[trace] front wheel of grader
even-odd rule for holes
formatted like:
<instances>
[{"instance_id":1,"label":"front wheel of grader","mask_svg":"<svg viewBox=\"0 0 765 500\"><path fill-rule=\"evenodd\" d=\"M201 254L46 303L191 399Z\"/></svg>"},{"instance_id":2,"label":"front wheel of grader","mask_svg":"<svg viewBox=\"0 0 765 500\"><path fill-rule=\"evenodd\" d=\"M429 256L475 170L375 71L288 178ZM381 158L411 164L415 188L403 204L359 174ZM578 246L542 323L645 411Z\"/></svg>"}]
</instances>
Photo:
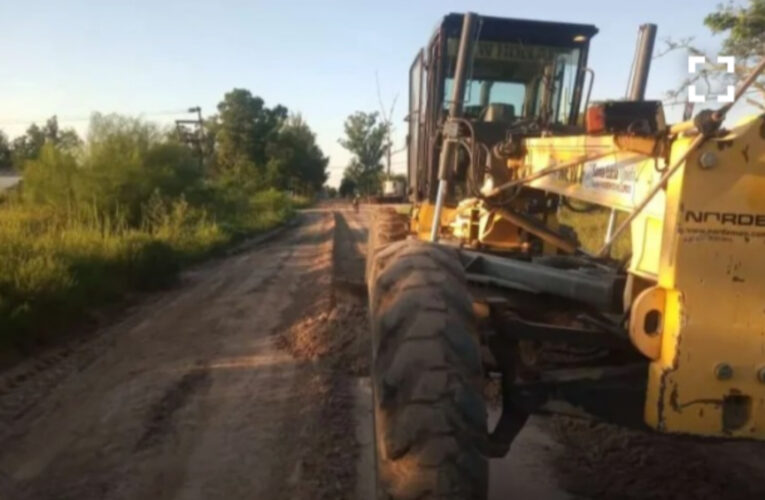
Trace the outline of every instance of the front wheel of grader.
<instances>
[{"instance_id":1,"label":"front wheel of grader","mask_svg":"<svg viewBox=\"0 0 765 500\"><path fill-rule=\"evenodd\" d=\"M482 392L482 368L478 344L474 334L474 322L471 299L457 254L451 249L415 240L404 240L406 232L401 215L382 211L377 216L370 231L367 267L372 335L372 377L378 498L397 500L418 499L486 500L488 485L488 462L479 449L486 436L486 410Z\"/></svg>"}]
</instances>

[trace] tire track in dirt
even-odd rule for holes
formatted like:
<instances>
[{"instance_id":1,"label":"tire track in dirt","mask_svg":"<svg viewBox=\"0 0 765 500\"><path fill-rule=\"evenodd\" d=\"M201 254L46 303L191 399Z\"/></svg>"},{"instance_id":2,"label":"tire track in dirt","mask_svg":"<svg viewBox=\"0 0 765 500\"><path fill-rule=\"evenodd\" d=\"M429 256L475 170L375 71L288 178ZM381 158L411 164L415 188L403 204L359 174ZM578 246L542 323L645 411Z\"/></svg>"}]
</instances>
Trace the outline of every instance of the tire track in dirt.
<instances>
[{"instance_id":1,"label":"tire track in dirt","mask_svg":"<svg viewBox=\"0 0 765 500\"><path fill-rule=\"evenodd\" d=\"M281 345L300 359L312 360L317 369L313 389L322 395L318 418L306 434L306 445L315 452L306 455L301 465L302 480L296 497L326 500L364 498L356 496L357 468L361 449L353 430L359 417L356 412L358 376L366 375L368 368L368 324L365 297L358 292L363 291L366 232L365 215L336 206L334 214L335 227L331 278L332 284L329 291L316 299L307 309L308 313L283 333Z\"/></svg>"},{"instance_id":2,"label":"tire track in dirt","mask_svg":"<svg viewBox=\"0 0 765 500\"><path fill-rule=\"evenodd\" d=\"M169 388L162 397L150 410L145 425L145 431L136 444L136 452L155 444L167 434L173 423L173 415L186 404L195 391L210 380L210 367L202 366L198 369L194 369L186 374L174 385Z\"/></svg>"},{"instance_id":3,"label":"tire track in dirt","mask_svg":"<svg viewBox=\"0 0 765 500\"><path fill-rule=\"evenodd\" d=\"M303 214L301 225L272 242L202 266L185 274L181 288L151 296L118 322L70 348L72 352L47 365L34 359L8 372L15 376L0 383L0 432L0 498L65 498L90 499L315 498L299 495L305 460L315 452L302 441L323 412L325 394L315 389L321 370L275 347L276 334L287 326L281 318L299 319L331 274L334 222L332 213L321 209Z\"/></svg>"}]
</instances>

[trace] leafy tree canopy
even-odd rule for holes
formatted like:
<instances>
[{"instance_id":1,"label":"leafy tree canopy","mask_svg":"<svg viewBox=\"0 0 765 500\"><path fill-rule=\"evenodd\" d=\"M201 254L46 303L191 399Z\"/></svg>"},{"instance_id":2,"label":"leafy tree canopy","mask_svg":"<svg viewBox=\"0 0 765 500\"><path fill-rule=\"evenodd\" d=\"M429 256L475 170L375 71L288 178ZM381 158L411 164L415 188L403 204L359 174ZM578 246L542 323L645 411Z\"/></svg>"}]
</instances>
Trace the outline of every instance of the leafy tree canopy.
<instances>
[{"instance_id":1,"label":"leafy tree canopy","mask_svg":"<svg viewBox=\"0 0 765 500\"><path fill-rule=\"evenodd\" d=\"M11 144L6 135L0 130L0 169L10 169L13 165Z\"/></svg>"},{"instance_id":2,"label":"leafy tree canopy","mask_svg":"<svg viewBox=\"0 0 765 500\"><path fill-rule=\"evenodd\" d=\"M748 5L738 6L732 2L725 5L720 5L716 11L706 16L704 23L713 33L727 35L723 43L723 54L736 57L736 77L740 79L746 77L765 55L765 0L749 0ZM765 110L765 78L761 76L753 84L754 95L749 94L746 99L750 104Z\"/></svg>"},{"instance_id":3,"label":"leafy tree canopy","mask_svg":"<svg viewBox=\"0 0 765 500\"><path fill-rule=\"evenodd\" d=\"M747 76L765 54L765 0L749 0L743 4L731 2L719 5L716 10L705 17L704 24L715 34L724 36L720 54L736 58L735 75L727 74L725 64L714 64L716 57L703 51L694 45L692 37L676 40L669 39L665 41L667 48L656 57L658 57L675 50L682 49L693 55L703 55L708 62L707 66L686 78L678 88L668 92L668 97L677 98L685 95L687 87L702 82L710 91L714 87L718 87L717 92L726 85L733 84ZM746 97L748 103L765 110L765 77L761 76L752 86Z\"/></svg>"},{"instance_id":4,"label":"leafy tree canopy","mask_svg":"<svg viewBox=\"0 0 765 500\"><path fill-rule=\"evenodd\" d=\"M764 45L765 41L765 0L749 0L748 5L740 6L731 2L725 5L718 6L717 10L707 15L704 21L705 25L715 34L726 34L727 38L723 42L723 54L736 56L742 64L765 55Z\"/></svg>"},{"instance_id":5,"label":"leafy tree canopy","mask_svg":"<svg viewBox=\"0 0 765 500\"><path fill-rule=\"evenodd\" d=\"M12 153L12 162L14 167L19 170L23 170L25 162L38 158L44 145L49 144L57 148L70 152L82 145L82 141L73 129L60 129L57 118L54 114L42 127L35 124L30 125L25 134L13 140L11 145Z\"/></svg>"},{"instance_id":6,"label":"leafy tree canopy","mask_svg":"<svg viewBox=\"0 0 765 500\"><path fill-rule=\"evenodd\" d=\"M353 196L355 192L357 187L355 181L348 177L344 176L341 181L339 188L339 192L340 196L344 197L348 197Z\"/></svg>"},{"instance_id":7,"label":"leafy tree canopy","mask_svg":"<svg viewBox=\"0 0 765 500\"><path fill-rule=\"evenodd\" d=\"M154 192L173 198L192 193L202 180L202 173L191 151L183 145L165 140L164 135L152 124L137 119L115 115L94 114L91 119L87 142L76 155L50 141L44 143L37 157L28 161L24 171L23 197L26 201L45 204L73 210L91 209L101 216L108 217L120 213L129 224L140 220L142 207Z\"/></svg>"},{"instance_id":8,"label":"leafy tree canopy","mask_svg":"<svg viewBox=\"0 0 765 500\"><path fill-rule=\"evenodd\" d=\"M327 179L326 169L328 160L317 145L314 134L300 115L292 115L284 122L278 133L270 142L267 147L268 160L267 169L269 184L278 189L287 189L295 191L318 191Z\"/></svg>"},{"instance_id":9,"label":"leafy tree canopy","mask_svg":"<svg viewBox=\"0 0 765 500\"><path fill-rule=\"evenodd\" d=\"M33 180L29 195L35 199L49 198L51 190L44 176L59 176L50 170L60 167L64 182L57 178L56 185L70 185L68 172L78 168L87 169L92 176L110 178L109 182L93 182L103 192L93 198L105 199L111 197L134 210L145 196L142 186L159 187L163 193L172 195L181 186L195 185L204 177L247 191L273 188L311 195L320 190L327 178L327 159L317 144L315 134L299 114L290 115L284 106L266 107L264 100L245 89L234 89L225 94L218 106L219 113L205 121L201 151L205 157L201 166L199 160L200 148L184 145L183 136L176 131L162 130L152 124L128 117L94 114L91 121L86 145L72 129L60 129L55 115L42 126L33 123L23 135L9 142L6 136L0 132L0 169L11 164L20 170L27 164L34 165L34 171L28 177ZM130 184L135 197L126 192L111 192L103 186L112 186L117 191ZM62 194L71 198L73 192L80 198L85 189L80 186ZM44 161L35 163L44 156Z\"/></svg>"},{"instance_id":10,"label":"leafy tree canopy","mask_svg":"<svg viewBox=\"0 0 765 500\"><path fill-rule=\"evenodd\" d=\"M347 118L344 125L345 137L339 140L340 144L346 149L351 152L353 156L350 163L344 173L344 177L353 181L358 190L365 194L373 194L380 190L381 176L383 168L382 159L386 152L388 145L386 140L388 127L386 123L379 120L378 113L356 112Z\"/></svg>"},{"instance_id":11,"label":"leafy tree canopy","mask_svg":"<svg viewBox=\"0 0 765 500\"><path fill-rule=\"evenodd\" d=\"M225 170L247 168L263 173L267 162L267 146L276 136L287 115L287 109L280 105L270 108L266 107L263 99L252 95L250 91L245 89L234 89L224 95L223 99L218 105L218 115L212 123L216 154L219 167Z\"/></svg>"},{"instance_id":12,"label":"leafy tree canopy","mask_svg":"<svg viewBox=\"0 0 765 500\"><path fill-rule=\"evenodd\" d=\"M207 121L207 143L205 150L212 153L207 162L220 174L237 182L245 182L256 186L271 187L305 193L318 191L327 179L326 168L328 160L316 143L315 135L300 115L289 115L287 108L280 105L270 108L266 106L264 100L245 89L234 89L226 94L218 106L218 114Z\"/></svg>"}]
</instances>

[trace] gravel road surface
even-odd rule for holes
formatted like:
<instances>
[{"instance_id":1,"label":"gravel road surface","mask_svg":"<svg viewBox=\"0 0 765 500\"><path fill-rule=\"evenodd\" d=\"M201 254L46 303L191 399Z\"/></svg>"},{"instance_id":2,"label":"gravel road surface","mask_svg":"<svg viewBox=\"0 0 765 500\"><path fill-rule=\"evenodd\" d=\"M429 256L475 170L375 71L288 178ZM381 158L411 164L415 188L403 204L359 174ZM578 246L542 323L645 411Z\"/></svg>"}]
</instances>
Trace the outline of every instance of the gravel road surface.
<instances>
[{"instance_id":1,"label":"gravel road surface","mask_svg":"<svg viewBox=\"0 0 765 500\"><path fill-rule=\"evenodd\" d=\"M294 224L265 241L254 240L231 253L186 272L177 288L144 296L99 331L71 336L72 340L0 372L0 499L189 499L372 499L373 486L367 324L363 277L368 207L355 214L348 205L326 204L301 213ZM731 499L765 498L765 448L759 443L699 443L558 418L533 417L519 437L507 458L491 462L491 500L508 499L632 498Z\"/></svg>"}]
</instances>

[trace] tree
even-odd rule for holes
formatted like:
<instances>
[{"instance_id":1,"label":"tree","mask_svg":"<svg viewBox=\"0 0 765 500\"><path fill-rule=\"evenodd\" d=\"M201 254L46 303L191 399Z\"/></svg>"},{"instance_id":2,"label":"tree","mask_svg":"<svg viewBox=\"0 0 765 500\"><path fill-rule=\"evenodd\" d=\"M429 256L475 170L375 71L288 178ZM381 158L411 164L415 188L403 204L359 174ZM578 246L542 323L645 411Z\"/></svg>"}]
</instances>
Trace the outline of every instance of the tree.
<instances>
[{"instance_id":1,"label":"tree","mask_svg":"<svg viewBox=\"0 0 765 500\"><path fill-rule=\"evenodd\" d=\"M387 150L387 123L378 120L378 113L356 112L347 118L344 125L346 137L338 142L354 155L343 176L353 181L358 189L364 194L373 194L379 191L383 166L381 161Z\"/></svg>"},{"instance_id":2,"label":"tree","mask_svg":"<svg viewBox=\"0 0 765 500\"><path fill-rule=\"evenodd\" d=\"M723 50L726 55L732 55L738 58L740 63L751 62L765 55L765 50L763 46L765 42L765 0L749 0L749 6L739 6L731 2L726 5L718 5L718 10L707 15L704 21L705 25L715 34L727 33L727 37L723 42Z\"/></svg>"},{"instance_id":3,"label":"tree","mask_svg":"<svg viewBox=\"0 0 765 500\"><path fill-rule=\"evenodd\" d=\"M24 135L16 138L12 144L12 152L13 164L16 169L22 170L27 161L35 159L39 157L44 145L49 144L66 152L71 153L82 145L82 141L73 129L60 129L58 124L57 117L54 115L46 121L45 125L41 127L34 123L29 127Z\"/></svg>"},{"instance_id":4,"label":"tree","mask_svg":"<svg viewBox=\"0 0 765 500\"><path fill-rule=\"evenodd\" d=\"M734 84L748 75L765 53L765 0L748 0L747 5L738 5L732 2L718 6L717 10L705 16L704 23L713 33L727 35L723 41L721 55L735 56L735 71L733 75L726 73L727 67L723 64L715 64L716 58L694 46L692 37L677 40L667 39L665 49L657 57L678 50L684 50L691 55L704 56L707 62L705 68L698 68L697 72L685 78L679 87L668 92L668 97L673 98L681 97L689 86L703 81L709 91L714 86L722 86ZM752 86L747 96L747 102L765 111L765 77L760 77Z\"/></svg>"},{"instance_id":5,"label":"tree","mask_svg":"<svg viewBox=\"0 0 765 500\"><path fill-rule=\"evenodd\" d=\"M11 168L13 164L12 159L12 152L11 145L9 141L7 136L0 130L0 170L6 170Z\"/></svg>"},{"instance_id":6,"label":"tree","mask_svg":"<svg viewBox=\"0 0 765 500\"><path fill-rule=\"evenodd\" d=\"M287 116L287 109L279 104L273 108L266 107L262 98L252 95L250 91L245 89L234 89L224 95L223 99L218 105L219 115L210 122L210 131L214 137L217 167L222 170L251 174L264 179L267 161L267 145L274 140Z\"/></svg>"},{"instance_id":7,"label":"tree","mask_svg":"<svg viewBox=\"0 0 765 500\"><path fill-rule=\"evenodd\" d=\"M348 197L352 196L355 192L357 187L355 181L348 177L344 176L341 181L339 188L339 193L341 197Z\"/></svg>"},{"instance_id":8,"label":"tree","mask_svg":"<svg viewBox=\"0 0 765 500\"><path fill-rule=\"evenodd\" d=\"M13 155L13 165L18 170L22 170L26 162L30 160L38 157L45 142L45 137L42 131L38 125L33 123L27 130L25 135L15 138L12 143Z\"/></svg>"},{"instance_id":9,"label":"tree","mask_svg":"<svg viewBox=\"0 0 765 500\"><path fill-rule=\"evenodd\" d=\"M168 141L155 125L133 118L115 115L102 115L95 113L91 118L86 144L77 155L49 141L44 143L38 156L27 161L24 171L23 196L27 201L98 214L106 220L118 215L131 225L140 223L145 203L153 197L175 199L192 192L202 183L202 173L192 151L177 142Z\"/></svg>"},{"instance_id":10,"label":"tree","mask_svg":"<svg viewBox=\"0 0 765 500\"><path fill-rule=\"evenodd\" d=\"M753 68L765 55L765 0L749 0L748 6L738 6L731 2L726 5L720 5L717 10L707 15L704 21L705 25L715 34L726 34L727 38L723 42L722 48L725 55L734 56L736 60L736 76L739 80L749 74ZM765 81L761 78L752 85L759 94L759 100L750 98L747 100L752 104L764 109L763 100L765 100Z\"/></svg>"},{"instance_id":11,"label":"tree","mask_svg":"<svg viewBox=\"0 0 765 500\"><path fill-rule=\"evenodd\" d=\"M268 156L267 171L267 177L269 185L278 189L312 193L318 191L323 185L327 178L326 170L328 159L317 145L314 134L300 115L292 115L283 124L277 135L272 139L267 146L266 152Z\"/></svg>"}]
</instances>

